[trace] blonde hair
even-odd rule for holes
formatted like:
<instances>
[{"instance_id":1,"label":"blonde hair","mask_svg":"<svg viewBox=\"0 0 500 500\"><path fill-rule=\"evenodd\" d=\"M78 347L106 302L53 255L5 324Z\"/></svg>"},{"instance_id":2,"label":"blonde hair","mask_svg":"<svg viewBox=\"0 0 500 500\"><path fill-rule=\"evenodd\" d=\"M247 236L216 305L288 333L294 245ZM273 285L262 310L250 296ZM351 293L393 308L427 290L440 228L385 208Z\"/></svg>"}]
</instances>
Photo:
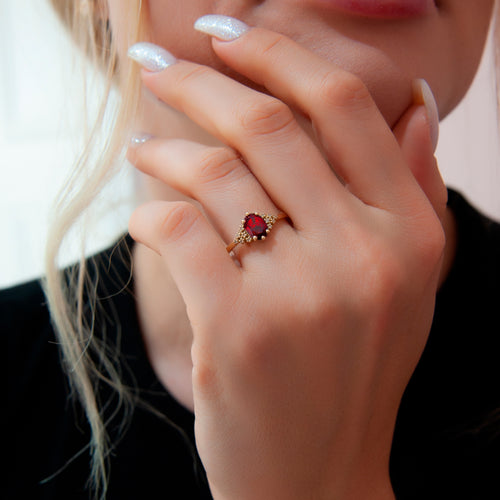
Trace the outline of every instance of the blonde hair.
<instances>
[{"instance_id":1,"label":"blonde hair","mask_svg":"<svg viewBox=\"0 0 500 500\"><path fill-rule=\"evenodd\" d=\"M104 499L107 487L107 459L111 445L107 437L106 425L96 394L96 384L100 381L110 384L117 392L120 404L127 406L135 403L133 391L123 385L117 361L118 353L110 353L108 345L103 345L104 338L98 343L94 336L94 321L85 319L84 309L89 307L94 318L98 305L96 294L98 276L90 277L83 252L78 266L73 267L70 271L62 271L58 264L58 256L68 233L119 169L119 160L126 144L124 139L130 136L129 125L136 115L140 89L136 66L118 59L117 53L106 14L106 0L69 1L65 0L49 0L76 43L86 55L90 66L100 68L105 82L105 87L99 112L89 128L88 141L76 164L73 174L60 195L55 211L57 215L49 234L46 256L46 275L44 281L44 288L55 329L62 352L66 371L72 387L85 410L91 431L90 451L91 455L91 476L93 489ZM144 25L142 0L127 0L127 8L133 16L128 34L129 46L144 37ZM495 18L496 25L495 34L497 57L497 78L500 83L500 8L497 8ZM118 88L119 100L117 105L110 110L110 94L114 86ZM112 134L109 133L109 120L112 124Z\"/></svg>"},{"instance_id":2,"label":"blonde hair","mask_svg":"<svg viewBox=\"0 0 500 500\"><path fill-rule=\"evenodd\" d=\"M500 0L495 0L495 8L493 16L493 38L495 58L496 80L497 102L497 118L500 111Z\"/></svg>"},{"instance_id":3,"label":"blonde hair","mask_svg":"<svg viewBox=\"0 0 500 500\"><path fill-rule=\"evenodd\" d=\"M107 459L110 447L101 406L97 400L96 384L103 381L115 388L119 397L119 405L129 405L133 399L130 392L122 383L117 361L117 353L110 353L103 336L100 343L94 338L94 316L98 306L96 297L97 275L92 278L88 272L83 250L79 264L68 271L61 270L58 262L61 249L69 231L82 216L105 186L118 171L125 144L124 138L130 137L129 125L136 116L140 86L136 66L120 60L109 28L106 0L91 0L74 2L66 0L49 0L73 38L86 56L89 67L98 67L101 71L105 85L102 102L96 117L88 126L86 143L71 175L60 194L54 212L56 216L49 232L46 253L44 288L56 333L63 357L63 365L70 381L72 392L76 394L85 410L91 432L90 452L92 489L104 499L107 486ZM128 0L127 7L132 16L127 42L131 45L141 39L143 22L142 17L142 0ZM118 103L114 105L110 95L115 87L118 91ZM90 307L93 317L89 320L85 318L84 310ZM108 133L111 122L112 134Z\"/></svg>"}]
</instances>

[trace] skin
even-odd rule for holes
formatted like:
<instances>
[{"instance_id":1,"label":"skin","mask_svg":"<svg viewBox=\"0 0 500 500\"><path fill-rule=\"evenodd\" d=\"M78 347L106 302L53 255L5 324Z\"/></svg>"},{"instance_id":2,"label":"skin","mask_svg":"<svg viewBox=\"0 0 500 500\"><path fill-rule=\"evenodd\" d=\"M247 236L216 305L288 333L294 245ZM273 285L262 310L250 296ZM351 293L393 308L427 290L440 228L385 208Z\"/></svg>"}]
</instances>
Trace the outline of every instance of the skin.
<instances>
[{"instance_id":1,"label":"skin","mask_svg":"<svg viewBox=\"0 0 500 500\"><path fill-rule=\"evenodd\" d=\"M387 465L399 401L424 346L432 320L435 292L452 264L454 248L453 221L445 206L446 194L435 161L430 129L435 126L425 106L412 100L411 81L423 76L433 89L440 115L444 116L461 100L477 68L494 2L443 1L427 16L390 22L322 12L303 1L174 1L147 1L148 38L184 60L159 73L141 73L146 89L139 127L158 137L128 152L130 160L148 176L147 185L152 201L138 208L130 220L130 232L138 242L134 257L137 303L145 343L152 365L162 382L185 406L195 410L197 444L215 498L392 498ZM267 241L236 248L238 267L225 250L246 210L270 213L284 210L291 219L278 222ZM193 20L206 13L232 15L256 27L234 42L219 42L192 30ZM127 28L121 1L111 0L108 5L114 33L124 59Z\"/></svg>"}]
</instances>

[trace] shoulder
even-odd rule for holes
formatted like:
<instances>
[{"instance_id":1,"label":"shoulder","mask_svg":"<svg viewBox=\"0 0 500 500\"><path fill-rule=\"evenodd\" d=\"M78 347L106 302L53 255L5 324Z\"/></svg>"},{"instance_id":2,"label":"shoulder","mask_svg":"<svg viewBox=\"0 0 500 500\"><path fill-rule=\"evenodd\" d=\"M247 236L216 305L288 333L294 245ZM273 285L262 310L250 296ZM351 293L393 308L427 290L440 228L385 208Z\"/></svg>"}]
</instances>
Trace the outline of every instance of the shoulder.
<instances>
[{"instance_id":1,"label":"shoulder","mask_svg":"<svg viewBox=\"0 0 500 500\"><path fill-rule=\"evenodd\" d=\"M85 448L89 439L83 414L76 401L70 397L71 392L62 366L59 349L42 286L40 281L32 281L0 291L0 311L1 333L8 346L7 409L8 420L7 453L10 458L10 480L8 486L10 495L26 498L61 498L58 489L63 480L49 479L67 463L73 463L68 473L68 495L72 498L83 498L84 486L88 473L88 466L85 455L78 453Z\"/></svg>"},{"instance_id":2,"label":"shoulder","mask_svg":"<svg viewBox=\"0 0 500 500\"><path fill-rule=\"evenodd\" d=\"M461 194L449 190L449 207L455 216L457 236L457 250L452 270L437 295L434 319L426 347L403 396L397 420L391 460L391 470L394 486L399 498L493 498L499 491L498 474L500 444L498 412L500 405L500 319L497 306L500 300L500 225L479 212Z\"/></svg>"},{"instance_id":3,"label":"shoulder","mask_svg":"<svg viewBox=\"0 0 500 500\"><path fill-rule=\"evenodd\" d=\"M459 193L449 189L449 198L448 205L454 215L457 228L457 252L456 256L455 267L463 271L461 266L472 265L477 265L482 268L486 264L491 264L496 272L500 269L498 265L498 257L500 250L500 222L492 219L486 216L470 204L466 198ZM469 260L474 257L482 257L487 260L473 263Z\"/></svg>"},{"instance_id":4,"label":"shoulder","mask_svg":"<svg viewBox=\"0 0 500 500\"><path fill-rule=\"evenodd\" d=\"M492 318L498 316L497 307L500 296L500 223L487 217L477 210L461 195L455 191L449 190L449 206L453 213L456 222L457 246L453 268L438 295L438 312L441 307L450 312L453 317L467 316L477 325L491 326ZM499 336L495 335L495 339L499 340Z\"/></svg>"},{"instance_id":5,"label":"shoulder","mask_svg":"<svg viewBox=\"0 0 500 500\"><path fill-rule=\"evenodd\" d=\"M3 340L8 345L9 357L9 363L15 362L18 367L22 359L33 349L33 345L39 345L53 339L53 331L50 320L50 316L40 281L36 280L0 290L0 329Z\"/></svg>"},{"instance_id":6,"label":"shoulder","mask_svg":"<svg viewBox=\"0 0 500 500\"><path fill-rule=\"evenodd\" d=\"M8 345L8 357L9 375L8 379L9 399L9 407L12 412L22 411L26 403L25 395L33 392L34 387L40 388L44 383L53 384L57 380L58 384L63 380L58 346L51 322L50 315L41 282L36 280L9 288L0 291L0 329L4 345Z\"/></svg>"},{"instance_id":7,"label":"shoulder","mask_svg":"<svg viewBox=\"0 0 500 500\"><path fill-rule=\"evenodd\" d=\"M476 411L486 405L490 411L500 404L498 382L500 378L500 317L498 313L498 304L500 300L500 224L487 217L470 205L462 195L450 190L449 205L455 216L457 237L457 246L454 264L450 273L437 295L434 320L428 343L423 358L424 364L432 359L433 365L443 375L439 378L450 386L440 388L448 394L453 393L458 403L461 399L465 403L465 395L469 396L469 406Z\"/></svg>"}]
</instances>

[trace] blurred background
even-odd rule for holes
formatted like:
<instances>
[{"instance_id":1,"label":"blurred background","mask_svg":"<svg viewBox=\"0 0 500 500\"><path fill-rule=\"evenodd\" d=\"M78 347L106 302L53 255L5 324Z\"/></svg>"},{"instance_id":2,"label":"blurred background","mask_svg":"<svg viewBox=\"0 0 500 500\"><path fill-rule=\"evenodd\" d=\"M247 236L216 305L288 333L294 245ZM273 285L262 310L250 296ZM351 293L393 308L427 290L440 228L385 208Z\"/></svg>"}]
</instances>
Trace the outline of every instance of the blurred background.
<instances>
[{"instance_id":1,"label":"blurred background","mask_svg":"<svg viewBox=\"0 0 500 500\"><path fill-rule=\"evenodd\" d=\"M0 0L0 224L2 239L0 247L0 288L39 276L43 271L43 256L51 204L73 164L81 144L81 111L80 102L81 78L78 72L79 60L66 34L45 0ZM486 214L500 221L500 152L495 90L493 44L491 38L477 77L465 100L442 124L437 154L443 176L447 184L459 190ZM131 205L126 203L101 220L90 236L89 253L107 246L126 230ZM108 189L105 197L112 203L132 198L132 174L130 168L124 168L124 174ZM69 263L77 257L76 251L68 248L62 261Z\"/></svg>"}]
</instances>

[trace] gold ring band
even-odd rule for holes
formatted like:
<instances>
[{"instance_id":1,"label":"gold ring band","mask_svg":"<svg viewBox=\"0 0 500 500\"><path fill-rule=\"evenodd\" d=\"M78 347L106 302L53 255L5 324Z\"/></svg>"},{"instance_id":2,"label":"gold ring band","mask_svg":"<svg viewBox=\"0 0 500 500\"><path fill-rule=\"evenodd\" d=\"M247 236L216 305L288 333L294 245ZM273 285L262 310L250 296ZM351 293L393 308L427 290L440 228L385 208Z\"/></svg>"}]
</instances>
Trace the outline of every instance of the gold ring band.
<instances>
[{"instance_id":1,"label":"gold ring band","mask_svg":"<svg viewBox=\"0 0 500 500\"><path fill-rule=\"evenodd\" d=\"M259 240L264 240L273 226L277 221L288 217L284 212L280 212L276 215L260 214L256 212L247 212L233 241L225 248L229 254L239 243L250 243Z\"/></svg>"}]
</instances>

